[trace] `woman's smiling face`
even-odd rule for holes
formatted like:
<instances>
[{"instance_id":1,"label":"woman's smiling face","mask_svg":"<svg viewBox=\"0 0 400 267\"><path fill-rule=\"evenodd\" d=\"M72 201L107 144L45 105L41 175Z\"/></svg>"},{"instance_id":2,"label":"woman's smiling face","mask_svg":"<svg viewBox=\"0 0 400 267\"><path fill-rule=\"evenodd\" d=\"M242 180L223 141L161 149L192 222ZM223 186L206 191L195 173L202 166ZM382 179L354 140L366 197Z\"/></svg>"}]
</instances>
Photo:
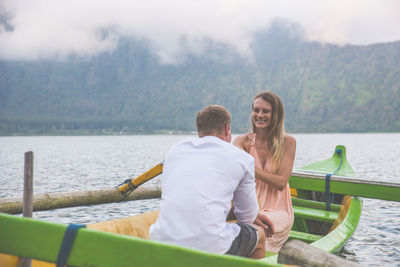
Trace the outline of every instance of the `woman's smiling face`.
<instances>
[{"instance_id":1,"label":"woman's smiling face","mask_svg":"<svg viewBox=\"0 0 400 267\"><path fill-rule=\"evenodd\" d=\"M259 97L254 100L252 114L252 120L255 126L255 128L259 129L262 128L266 128L270 125L271 121L272 113L272 108L271 104L260 97Z\"/></svg>"}]
</instances>

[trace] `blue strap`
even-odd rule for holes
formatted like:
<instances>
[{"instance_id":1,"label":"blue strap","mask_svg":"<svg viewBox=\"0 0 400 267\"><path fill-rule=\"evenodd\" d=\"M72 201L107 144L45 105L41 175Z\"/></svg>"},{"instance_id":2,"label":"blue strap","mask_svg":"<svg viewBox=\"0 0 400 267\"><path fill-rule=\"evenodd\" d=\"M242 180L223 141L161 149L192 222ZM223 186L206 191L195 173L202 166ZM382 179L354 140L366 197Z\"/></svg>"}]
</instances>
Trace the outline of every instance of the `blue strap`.
<instances>
[{"instance_id":1,"label":"blue strap","mask_svg":"<svg viewBox=\"0 0 400 267\"><path fill-rule=\"evenodd\" d=\"M330 205L331 201L330 192L330 182L331 174L326 174L325 181L325 193L326 209L328 211L330 211Z\"/></svg>"},{"instance_id":2,"label":"blue strap","mask_svg":"<svg viewBox=\"0 0 400 267\"><path fill-rule=\"evenodd\" d=\"M64 236L58 256L56 264L57 267L62 267L66 265L67 261L68 258L73 245L74 240L79 229L79 228L83 228L87 226L79 224L69 224L64 234Z\"/></svg>"},{"instance_id":3,"label":"blue strap","mask_svg":"<svg viewBox=\"0 0 400 267\"><path fill-rule=\"evenodd\" d=\"M331 194L330 191L330 179L332 175L332 174L326 174L325 181L325 190L324 194L326 203L326 210L330 211L330 204L333 200L334 194ZM336 175L341 168L343 163L343 154L341 149L339 147L335 152L341 156L341 160L339 165L338 167L333 173L333 175Z\"/></svg>"},{"instance_id":4,"label":"blue strap","mask_svg":"<svg viewBox=\"0 0 400 267\"><path fill-rule=\"evenodd\" d=\"M333 174L336 175L341 168L343 163L343 154L341 149L339 148L335 151L338 155L339 153L341 157L341 159L340 163L338 167L334 172Z\"/></svg>"}]
</instances>

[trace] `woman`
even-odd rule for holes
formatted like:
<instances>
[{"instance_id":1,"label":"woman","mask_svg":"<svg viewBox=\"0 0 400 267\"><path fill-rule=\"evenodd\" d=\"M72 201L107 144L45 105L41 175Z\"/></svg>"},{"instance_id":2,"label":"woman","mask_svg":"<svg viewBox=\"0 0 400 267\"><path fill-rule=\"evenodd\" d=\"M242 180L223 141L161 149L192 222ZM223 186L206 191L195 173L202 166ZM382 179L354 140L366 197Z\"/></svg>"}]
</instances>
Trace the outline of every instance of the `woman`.
<instances>
[{"instance_id":1,"label":"woman","mask_svg":"<svg viewBox=\"0 0 400 267\"><path fill-rule=\"evenodd\" d=\"M252 124L252 132L240 136L235 139L234 144L247 152L253 156L255 160L256 191L260 207L260 211L255 223L264 228L267 237L266 246L267 251L278 252L288 238L290 233L294 218L289 186L288 181L292 171L296 148L296 139L284 132L284 108L282 102L278 96L269 90L258 94L253 101L251 118Z\"/></svg>"}]
</instances>

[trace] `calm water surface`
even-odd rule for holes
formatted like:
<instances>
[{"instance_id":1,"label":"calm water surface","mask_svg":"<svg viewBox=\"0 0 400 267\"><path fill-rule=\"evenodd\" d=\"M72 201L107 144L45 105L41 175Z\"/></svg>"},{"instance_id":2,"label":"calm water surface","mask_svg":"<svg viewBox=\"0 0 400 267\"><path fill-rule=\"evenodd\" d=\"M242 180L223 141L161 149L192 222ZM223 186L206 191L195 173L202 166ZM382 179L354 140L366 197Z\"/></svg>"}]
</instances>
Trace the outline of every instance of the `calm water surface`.
<instances>
[{"instance_id":1,"label":"calm water surface","mask_svg":"<svg viewBox=\"0 0 400 267\"><path fill-rule=\"evenodd\" d=\"M28 151L34 151L34 193L45 193L100 189L114 187L128 178L139 175L164 159L169 148L178 141L191 136L176 135L142 136L84 136L62 137L0 137L0 198L18 196L22 196L24 153ZM333 153L336 145L345 145L347 149L347 159L359 177L366 180L383 181L400 183L400 134L296 134L297 148L295 168L330 157ZM348 259L369 266L400 266L400 203L376 200L364 199L364 206L361 219L356 232L341 254ZM61 223L91 223L128 216L159 208L159 200L142 200L137 201L99 205L95 206L70 208L34 213L34 218ZM152 184L160 183L159 177L147 183Z\"/></svg>"}]
</instances>

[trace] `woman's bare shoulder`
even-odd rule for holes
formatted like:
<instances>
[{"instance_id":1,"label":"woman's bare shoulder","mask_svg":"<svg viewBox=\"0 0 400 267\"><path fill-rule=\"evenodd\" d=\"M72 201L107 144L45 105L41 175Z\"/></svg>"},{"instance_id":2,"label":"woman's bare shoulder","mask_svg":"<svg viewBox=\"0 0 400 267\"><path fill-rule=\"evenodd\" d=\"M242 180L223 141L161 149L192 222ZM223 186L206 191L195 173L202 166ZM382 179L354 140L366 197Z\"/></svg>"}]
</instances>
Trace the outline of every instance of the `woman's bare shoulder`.
<instances>
[{"instance_id":1,"label":"woman's bare shoulder","mask_svg":"<svg viewBox=\"0 0 400 267\"><path fill-rule=\"evenodd\" d=\"M284 140L285 144L289 146L296 146L296 139L291 135L285 133Z\"/></svg>"},{"instance_id":2,"label":"woman's bare shoulder","mask_svg":"<svg viewBox=\"0 0 400 267\"><path fill-rule=\"evenodd\" d=\"M249 146L250 146L252 139L252 138L254 135L254 133L245 133L247 134L240 135L236 137L234 141L234 145L235 145L241 148L246 150L247 151Z\"/></svg>"}]
</instances>

